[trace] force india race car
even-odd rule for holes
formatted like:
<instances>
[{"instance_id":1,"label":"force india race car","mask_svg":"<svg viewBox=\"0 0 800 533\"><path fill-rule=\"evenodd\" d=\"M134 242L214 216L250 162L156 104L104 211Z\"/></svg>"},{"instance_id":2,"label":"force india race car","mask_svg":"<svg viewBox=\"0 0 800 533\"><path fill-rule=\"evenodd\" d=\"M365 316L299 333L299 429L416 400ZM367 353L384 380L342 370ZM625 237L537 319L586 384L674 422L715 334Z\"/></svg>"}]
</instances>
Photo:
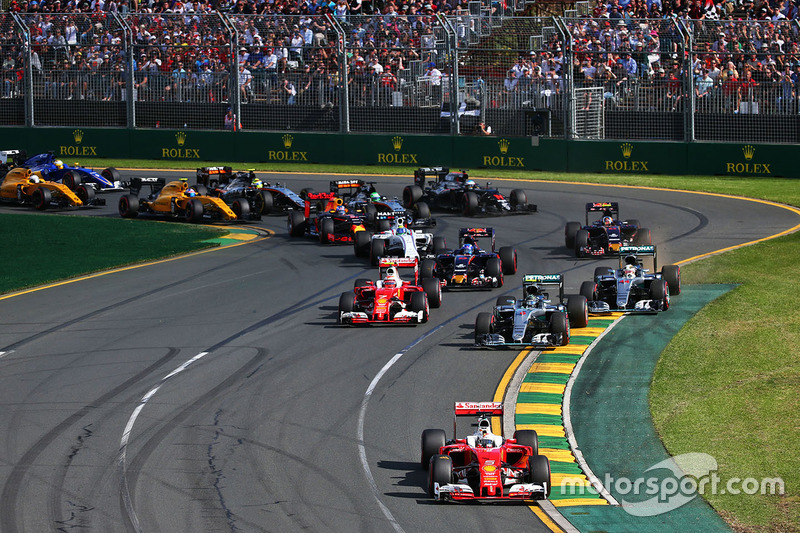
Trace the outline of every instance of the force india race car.
<instances>
[{"instance_id":1,"label":"force india race car","mask_svg":"<svg viewBox=\"0 0 800 533\"><path fill-rule=\"evenodd\" d=\"M452 440L447 440L443 429L427 429L423 431L421 441L421 467L429 471L428 488L430 494L436 501L463 502L482 502L527 501L548 498L551 488L551 477L548 457L538 454L538 436L535 430L517 430L510 440L491 433L490 416L502 416L503 408L501 402L456 402L454 412L454 435ZM477 429L474 434L462 439L455 438L457 418L464 416L477 416Z\"/></svg>"},{"instance_id":2,"label":"force india race car","mask_svg":"<svg viewBox=\"0 0 800 533\"><path fill-rule=\"evenodd\" d=\"M567 248L574 249L576 257L597 256L616 254L621 246L636 245L652 245L650 229L641 228L637 219L619 220L619 207L617 202L592 202L586 204L585 220L587 225L581 226L580 222L572 221L567 223L565 227L565 244ZM602 212L602 218L590 224L589 219L591 213Z\"/></svg>"},{"instance_id":3,"label":"force india race car","mask_svg":"<svg viewBox=\"0 0 800 533\"><path fill-rule=\"evenodd\" d=\"M253 170L234 172L231 167L202 167L197 170L197 189L202 193L201 184L208 188L210 195L220 197L231 206L236 198L246 198L249 203L251 212L263 215L285 213L292 209L303 210L304 202L300 196L290 189L276 182L274 186L268 182L263 182L258 178Z\"/></svg>"},{"instance_id":4,"label":"force india race car","mask_svg":"<svg viewBox=\"0 0 800 533\"><path fill-rule=\"evenodd\" d=\"M371 235L367 232L359 232L355 234L354 245L354 250L357 257L369 256L372 265L377 266L381 257L401 257L421 259L434 257L446 251L446 240L441 236L435 236L431 233L421 231L408 228L403 217L391 219L391 227L384 231ZM379 221L388 215L377 214Z\"/></svg>"},{"instance_id":5,"label":"force india race car","mask_svg":"<svg viewBox=\"0 0 800 533\"><path fill-rule=\"evenodd\" d=\"M417 260L404 258L390 259L386 258L381 260L379 265L380 277L376 282L364 279L357 280L353 291L343 293L340 297L338 318L339 324L414 324L427 322L430 308L438 308L441 303L441 287L435 279L420 280ZM413 281L401 278L400 271L413 272Z\"/></svg>"},{"instance_id":6,"label":"force india race car","mask_svg":"<svg viewBox=\"0 0 800 533\"><path fill-rule=\"evenodd\" d=\"M502 195L498 189L491 187L489 182L484 188L479 187L468 175L465 171L453 172L444 167L417 168L414 177L414 184L403 189L403 205L409 208L423 200L431 209L441 209L461 212L464 216L485 215L528 214L537 211L537 205L528 204L526 192L520 189L512 190L509 199ZM426 176L434 176L436 180L426 186Z\"/></svg>"},{"instance_id":7,"label":"force india race car","mask_svg":"<svg viewBox=\"0 0 800 533\"><path fill-rule=\"evenodd\" d=\"M221 198L198 194L195 188L189 186L186 178L168 183L162 178L133 178L130 183L130 194L123 195L119 201L118 208L120 215L124 218L135 218L141 213L176 218L183 218L188 222L219 221L231 221L248 219L250 215L248 202L244 199L237 199L230 208ZM141 190L144 185L149 185L150 193L144 197L140 197Z\"/></svg>"},{"instance_id":8,"label":"force india race car","mask_svg":"<svg viewBox=\"0 0 800 533\"><path fill-rule=\"evenodd\" d=\"M98 172L92 169L81 167L76 162L74 166L69 166L54 156L53 152L42 153L26 159L23 151L11 150L3 152L7 155L11 155L16 166L28 168L45 180L55 182L60 182L75 192L81 184L92 188L97 192L117 190L122 190L121 176L117 169L110 167Z\"/></svg>"},{"instance_id":9,"label":"force india race car","mask_svg":"<svg viewBox=\"0 0 800 533\"><path fill-rule=\"evenodd\" d=\"M342 199L334 193L319 193L304 191L303 211L291 209L288 214L288 228L290 237L312 236L318 238L321 244L335 243L333 244L354 243L356 233L365 231L363 220L361 216L348 212Z\"/></svg>"},{"instance_id":10,"label":"force india race car","mask_svg":"<svg viewBox=\"0 0 800 533\"><path fill-rule=\"evenodd\" d=\"M38 172L25 168L13 168L0 179L0 201L22 205L29 205L39 210L44 210L50 207L84 207L105 205L105 199L96 198L93 187L86 185L79 185L73 192L65 184L44 180Z\"/></svg>"},{"instance_id":11,"label":"force india race car","mask_svg":"<svg viewBox=\"0 0 800 533\"><path fill-rule=\"evenodd\" d=\"M579 328L586 327L588 320L588 308L586 296L578 295L570 295L566 300L563 292L564 283L562 274L549 274L545 275L526 275L523 280L523 295L519 300L510 296L499 296L492 313L485 312L478 314L475 324L475 345L494 347L499 346L529 346L540 348L563 346L569 344L571 327ZM551 291L557 291L558 303L552 303Z\"/></svg>"},{"instance_id":12,"label":"force india race car","mask_svg":"<svg viewBox=\"0 0 800 533\"><path fill-rule=\"evenodd\" d=\"M330 182L330 190L343 199L347 208L352 212L363 215L365 223L368 227L377 227L380 219L379 214L391 215L395 218L403 218L408 228L426 228L436 225L436 220L431 215L430 209L425 202L418 202L409 208L404 207L397 197L389 198L378 193L373 182L366 182L362 180L339 180Z\"/></svg>"},{"instance_id":13,"label":"force india race car","mask_svg":"<svg viewBox=\"0 0 800 533\"><path fill-rule=\"evenodd\" d=\"M641 313L655 313L667 310L670 305L670 295L679 295L681 290L680 277L680 269L678 265L664 265L659 273L652 273L641 264L639 256L652 257L653 270L657 270L657 256L656 247L652 245L619 247L619 268L596 267L593 281L583 281L579 292L588 299L589 313L605 313L615 311L623 311Z\"/></svg>"},{"instance_id":14,"label":"force india race car","mask_svg":"<svg viewBox=\"0 0 800 533\"><path fill-rule=\"evenodd\" d=\"M437 255L435 259L429 259L423 260L421 268L423 278L437 277L443 286L450 288L472 288L476 289L502 287L504 280L504 274L511 275L515 274L517 270L517 253L515 248L509 246L501 247L499 251L495 252L495 232L493 228L461 228L459 232L459 248L449 253ZM480 249L477 245L477 239L489 237L491 241L491 250L487 251Z\"/></svg>"}]
</instances>

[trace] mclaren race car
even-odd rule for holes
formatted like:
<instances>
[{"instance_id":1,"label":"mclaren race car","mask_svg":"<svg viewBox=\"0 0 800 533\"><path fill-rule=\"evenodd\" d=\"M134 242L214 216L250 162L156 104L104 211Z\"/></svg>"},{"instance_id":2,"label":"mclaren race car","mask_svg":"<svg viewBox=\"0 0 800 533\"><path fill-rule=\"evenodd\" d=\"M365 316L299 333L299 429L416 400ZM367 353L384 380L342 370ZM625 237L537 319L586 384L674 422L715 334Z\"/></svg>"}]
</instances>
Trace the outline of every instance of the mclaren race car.
<instances>
[{"instance_id":1,"label":"mclaren race car","mask_svg":"<svg viewBox=\"0 0 800 533\"><path fill-rule=\"evenodd\" d=\"M44 179L40 173L27 168L18 167L10 170L0 180L0 201L21 205L29 205L39 210L44 210L50 207L84 207L105 205L105 199L96 198L94 188L86 184L78 185L74 191L63 184Z\"/></svg>"},{"instance_id":2,"label":"mclaren race car","mask_svg":"<svg viewBox=\"0 0 800 533\"><path fill-rule=\"evenodd\" d=\"M595 256L602 256L612 254L617 254L621 246L636 245L652 245L650 229L641 228L637 219L619 220L619 207L617 202L594 202L586 204L585 218L586 224L582 227L580 222L574 221L568 222L565 227L565 244L567 248L574 249L576 257ZM589 221L590 213L602 213L602 217L590 224Z\"/></svg>"},{"instance_id":3,"label":"mclaren race car","mask_svg":"<svg viewBox=\"0 0 800 533\"><path fill-rule=\"evenodd\" d=\"M670 304L670 296L679 294L681 290L679 265L664 265L659 273L652 273L640 262L640 257L652 257L653 272L657 271L657 256L656 247L652 245L624 246L619 249L619 268L596 267L593 281L583 281L579 292L588 299L589 313L605 313L615 311L642 313L655 313L668 310Z\"/></svg>"},{"instance_id":4,"label":"mclaren race car","mask_svg":"<svg viewBox=\"0 0 800 533\"><path fill-rule=\"evenodd\" d=\"M499 296L492 313L485 312L478 314L475 324L475 345L494 347L501 346L531 346L537 348L544 348L567 345L570 339L571 327L579 328L586 327L588 320L588 310L587 299L582 295L572 295L565 299L563 290L564 282L562 274L550 274L546 275L526 275L523 279L523 296L519 299L509 296ZM557 302L553 304L552 297L557 296Z\"/></svg>"},{"instance_id":5,"label":"mclaren race car","mask_svg":"<svg viewBox=\"0 0 800 533\"><path fill-rule=\"evenodd\" d=\"M438 282L432 279L420 280L417 259L400 258L396 259L384 258L379 263L380 275L379 280L373 281L362 279L357 280L353 291L343 293L340 297L338 318L339 324L415 324L427 322L430 308L438 308L441 303L441 288ZM408 272L403 280L400 272Z\"/></svg>"},{"instance_id":6,"label":"mclaren race car","mask_svg":"<svg viewBox=\"0 0 800 533\"><path fill-rule=\"evenodd\" d=\"M321 244L349 244L354 243L356 234L365 231L363 217L347 210L342 199L334 193L319 193L304 191L303 196L305 197L303 211L293 209L289 211L287 223L290 237L308 236L318 238Z\"/></svg>"},{"instance_id":7,"label":"mclaren race car","mask_svg":"<svg viewBox=\"0 0 800 533\"><path fill-rule=\"evenodd\" d=\"M433 277L439 279L443 287L458 288L489 289L502 286L504 282L504 275L514 275L517 270L517 252L515 248L508 246L495 251L495 232L493 228L462 228L459 232L459 248L450 252L437 255L435 259L423 259L421 270L424 278ZM478 247L477 242L481 238L491 238L491 250L485 250Z\"/></svg>"},{"instance_id":8,"label":"mclaren race car","mask_svg":"<svg viewBox=\"0 0 800 533\"><path fill-rule=\"evenodd\" d=\"M99 172L89 168L82 167L76 162L72 167L56 157L53 152L42 153L21 161L25 156L23 151L6 151L6 153L15 152L14 159L16 166L27 168L31 170L47 181L59 182L65 185L74 192L82 184L92 188L97 192L101 192L117 190L122 190L121 176L118 170L112 167L106 168Z\"/></svg>"},{"instance_id":9,"label":"mclaren race car","mask_svg":"<svg viewBox=\"0 0 800 533\"><path fill-rule=\"evenodd\" d=\"M428 471L428 491L435 500L449 502L489 502L528 501L548 498L551 488L551 475L548 457L538 454L538 436L535 430L517 430L512 438L506 439L491 432L490 416L503 416L503 407L501 402L456 402L454 410L454 438L447 441L445 431L440 429L425 429L421 437L421 467ZM457 419L464 416L477 416L476 430L472 435L459 439L455 437Z\"/></svg>"}]
</instances>

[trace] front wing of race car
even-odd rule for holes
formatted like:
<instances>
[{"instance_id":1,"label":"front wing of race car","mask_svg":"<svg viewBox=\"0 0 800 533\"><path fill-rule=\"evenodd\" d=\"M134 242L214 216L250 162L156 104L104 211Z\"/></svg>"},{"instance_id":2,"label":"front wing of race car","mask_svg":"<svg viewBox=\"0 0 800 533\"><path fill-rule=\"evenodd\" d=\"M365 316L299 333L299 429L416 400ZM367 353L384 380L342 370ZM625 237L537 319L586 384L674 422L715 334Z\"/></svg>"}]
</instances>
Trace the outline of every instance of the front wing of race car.
<instances>
[{"instance_id":1,"label":"front wing of race car","mask_svg":"<svg viewBox=\"0 0 800 533\"><path fill-rule=\"evenodd\" d=\"M373 318L367 313L358 311L344 312L340 312L340 323L345 324L390 324L424 323L424 311L417 311L401 310L393 314L391 318L377 319Z\"/></svg>"},{"instance_id":2,"label":"front wing of race car","mask_svg":"<svg viewBox=\"0 0 800 533\"><path fill-rule=\"evenodd\" d=\"M434 483L434 498L436 501L451 502L479 502L528 501L542 499L546 499L547 495L546 486L532 483L523 483L511 485L508 489L504 489L503 494L491 497L483 496L479 497L474 494L473 490L468 484L462 483L452 483L441 485Z\"/></svg>"},{"instance_id":3,"label":"front wing of race car","mask_svg":"<svg viewBox=\"0 0 800 533\"><path fill-rule=\"evenodd\" d=\"M562 333L541 333L533 335L529 342L510 340L505 339L504 335L496 334L485 334L476 339L476 344L480 346L493 347L503 346L520 347L547 348L561 346L563 341Z\"/></svg>"},{"instance_id":4,"label":"front wing of race car","mask_svg":"<svg viewBox=\"0 0 800 533\"><path fill-rule=\"evenodd\" d=\"M635 302L633 307L618 307L612 308L606 301L588 301L588 310L590 314L602 314L614 312L625 312L647 314L653 314L667 310L663 300L642 299Z\"/></svg>"}]
</instances>

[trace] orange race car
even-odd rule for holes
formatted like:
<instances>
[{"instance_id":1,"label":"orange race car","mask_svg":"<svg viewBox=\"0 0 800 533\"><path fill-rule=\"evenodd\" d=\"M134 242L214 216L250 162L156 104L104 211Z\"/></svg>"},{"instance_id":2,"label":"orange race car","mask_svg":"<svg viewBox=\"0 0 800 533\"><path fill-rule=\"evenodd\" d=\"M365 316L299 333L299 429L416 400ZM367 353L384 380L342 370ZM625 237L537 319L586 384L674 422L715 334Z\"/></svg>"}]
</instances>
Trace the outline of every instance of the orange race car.
<instances>
[{"instance_id":1,"label":"orange race car","mask_svg":"<svg viewBox=\"0 0 800 533\"><path fill-rule=\"evenodd\" d=\"M39 172L24 168L12 168L4 177L0 178L0 200L21 205L30 205L39 210L44 210L50 207L84 207L100 205L105 205L105 199L96 198L94 190L91 185L85 184L80 185L73 191L63 184L45 180Z\"/></svg>"},{"instance_id":2,"label":"orange race car","mask_svg":"<svg viewBox=\"0 0 800 533\"><path fill-rule=\"evenodd\" d=\"M119 201L118 208L120 215L125 218L135 218L141 213L177 218L182 217L188 222L245 220L260 215L251 212L246 198L236 199L230 207L220 198L198 194L197 188L189 186L186 179L165 183L164 178L132 178L130 184L130 193L122 196ZM150 185L150 195L139 197L143 185Z\"/></svg>"}]
</instances>

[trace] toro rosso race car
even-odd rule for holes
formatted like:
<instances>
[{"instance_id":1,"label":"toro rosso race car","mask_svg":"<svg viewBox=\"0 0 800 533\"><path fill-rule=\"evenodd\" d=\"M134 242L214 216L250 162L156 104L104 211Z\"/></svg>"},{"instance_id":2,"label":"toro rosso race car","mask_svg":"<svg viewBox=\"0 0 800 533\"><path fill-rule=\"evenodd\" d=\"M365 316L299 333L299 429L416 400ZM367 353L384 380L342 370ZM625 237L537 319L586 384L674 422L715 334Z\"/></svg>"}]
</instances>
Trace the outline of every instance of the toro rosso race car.
<instances>
[{"instance_id":1,"label":"toro rosso race car","mask_svg":"<svg viewBox=\"0 0 800 533\"><path fill-rule=\"evenodd\" d=\"M92 188L97 192L121 190L123 185L119 171L111 166L99 172L92 169L81 167L76 162L74 166L69 166L54 156L53 152L43 153L21 161L25 157L22 151L5 151L6 154L12 154L16 166L28 168L45 180L62 183L70 189L74 191L82 184Z\"/></svg>"},{"instance_id":2,"label":"toro rosso race car","mask_svg":"<svg viewBox=\"0 0 800 533\"><path fill-rule=\"evenodd\" d=\"M403 189L403 205L409 208L424 200L431 209L441 209L461 212L464 216L487 215L528 214L537 211L537 206L528 202L525 190L513 189L509 198L502 195L498 189L491 187L489 182L481 189L468 175L465 171L453 172L444 167L429 167L416 169L414 177L414 184ZM426 179L429 175L436 179L427 185Z\"/></svg>"},{"instance_id":3,"label":"toro rosso race car","mask_svg":"<svg viewBox=\"0 0 800 533\"><path fill-rule=\"evenodd\" d=\"M508 246L495 251L495 232L493 228L462 228L459 232L459 248L448 253L437 255L435 259L423 259L421 270L424 278L436 277L444 287L455 288L489 289L502 286L504 282L504 275L514 275L517 270L517 252L515 248ZM477 239L487 237L491 239L491 250L484 250L478 247Z\"/></svg>"},{"instance_id":4,"label":"toro rosso race car","mask_svg":"<svg viewBox=\"0 0 800 533\"><path fill-rule=\"evenodd\" d=\"M388 220L392 226L384 231L371 235L367 232L359 232L355 234L354 245L354 250L357 257L369 256L372 264L377 266L380 259L384 257L401 257L421 259L433 257L446 251L447 247L443 236L435 236L431 233L408 228L403 217ZM378 221L382 220L386 215L378 214Z\"/></svg>"},{"instance_id":5,"label":"toro rosso race car","mask_svg":"<svg viewBox=\"0 0 800 533\"><path fill-rule=\"evenodd\" d=\"M246 198L249 203L251 212L263 215L285 213L292 209L303 210L304 202L300 196L290 189L277 182L274 186L268 182L264 182L258 178L253 170L234 172L231 167L202 167L197 170L197 187L199 192L203 193L202 186L207 186L209 195L221 197L229 206L238 198Z\"/></svg>"},{"instance_id":6,"label":"toro rosso race car","mask_svg":"<svg viewBox=\"0 0 800 533\"><path fill-rule=\"evenodd\" d=\"M492 313L485 312L478 314L475 324L475 344L481 346L531 346L537 348L544 348L568 345L570 338L571 327L582 328L588 324L588 308L586 296L578 295L571 295L566 300L563 292L564 283L562 274L547 274L545 275L526 275L523 280L523 296L519 299L509 296L499 296ZM552 302L551 291L558 297L557 303Z\"/></svg>"},{"instance_id":7,"label":"toro rosso race car","mask_svg":"<svg viewBox=\"0 0 800 533\"><path fill-rule=\"evenodd\" d=\"M50 207L83 207L105 205L105 199L96 198L94 189L86 184L78 185L74 191L70 189L64 184L45 180L38 171L33 171L27 168L13 168L0 178L0 201L21 205L29 205L39 210L44 210Z\"/></svg>"},{"instance_id":8,"label":"toro rosso race car","mask_svg":"<svg viewBox=\"0 0 800 533\"><path fill-rule=\"evenodd\" d=\"M576 257L595 256L601 256L611 254L617 254L621 246L636 245L647 245L652 244L650 230L642 227L637 219L619 220L619 207L617 202L595 202L586 204L586 211L585 215L586 225L582 227L580 222L572 221L567 223L565 227L565 244L567 248L574 249ZM590 213L601 213L603 217L589 224Z\"/></svg>"},{"instance_id":9,"label":"toro rosso race car","mask_svg":"<svg viewBox=\"0 0 800 533\"><path fill-rule=\"evenodd\" d=\"M416 259L386 259L380 261L380 279L374 282L364 279L357 280L353 291L345 292L340 296L338 320L340 324L415 324L427 322L430 308L438 308L441 303L441 288L437 281L432 279L421 280L419 276L418 263ZM412 271L413 278L404 280L400 275L400 271Z\"/></svg>"},{"instance_id":10,"label":"toro rosso race car","mask_svg":"<svg viewBox=\"0 0 800 533\"><path fill-rule=\"evenodd\" d=\"M291 237L309 236L318 238L321 244L335 243L333 244L354 243L356 233L365 231L364 223L362 217L347 210L342 199L334 193L319 193L304 191L303 211L291 210L288 214L288 230Z\"/></svg>"},{"instance_id":11,"label":"toro rosso race car","mask_svg":"<svg viewBox=\"0 0 800 533\"><path fill-rule=\"evenodd\" d=\"M491 433L490 416L502 416L503 408L501 402L456 402L454 410L454 439L447 440L443 429L425 429L421 438L421 467L428 471L428 491L435 500L450 502L484 502L527 501L548 498L551 488L551 476L548 458L538 454L538 436L535 430L517 430L510 440ZM456 420L463 416L477 416L476 432L462 439L456 439Z\"/></svg>"},{"instance_id":12,"label":"toro rosso race car","mask_svg":"<svg viewBox=\"0 0 800 533\"><path fill-rule=\"evenodd\" d=\"M652 245L643 246L626 246L619 249L619 268L596 267L593 281L584 281L579 292L588 299L589 313L605 313L615 311L643 313L655 313L668 310L670 303L670 295L678 295L681 289L680 278L680 269L678 265L664 265L659 273L652 273L642 265L639 259L642 255L652 257L653 270L657 270L657 256L656 247Z\"/></svg>"},{"instance_id":13,"label":"toro rosso race car","mask_svg":"<svg viewBox=\"0 0 800 533\"><path fill-rule=\"evenodd\" d=\"M122 218L136 218L140 213L175 218L182 218L189 222L246 220L251 216L247 199L236 199L230 208L221 198L199 194L195 188L189 186L185 178L167 183L163 178L133 178L130 183L130 193L122 196L117 207ZM150 192L146 197L139 196L144 185L150 186Z\"/></svg>"},{"instance_id":14,"label":"toro rosso race car","mask_svg":"<svg viewBox=\"0 0 800 533\"><path fill-rule=\"evenodd\" d=\"M403 218L406 222L406 226L410 228L426 228L436 225L436 220L431 215L430 209L425 202L418 202L409 208L404 207L397 197L389 198L378 193L373 182L366 182L362 180L339 180L330 182L330 190L343 199L346 206L351 212L363 215L365 223L368 227L377 227L381 218L377 215L391 215L395 218Z\"/></svg>"}]
</instances>

